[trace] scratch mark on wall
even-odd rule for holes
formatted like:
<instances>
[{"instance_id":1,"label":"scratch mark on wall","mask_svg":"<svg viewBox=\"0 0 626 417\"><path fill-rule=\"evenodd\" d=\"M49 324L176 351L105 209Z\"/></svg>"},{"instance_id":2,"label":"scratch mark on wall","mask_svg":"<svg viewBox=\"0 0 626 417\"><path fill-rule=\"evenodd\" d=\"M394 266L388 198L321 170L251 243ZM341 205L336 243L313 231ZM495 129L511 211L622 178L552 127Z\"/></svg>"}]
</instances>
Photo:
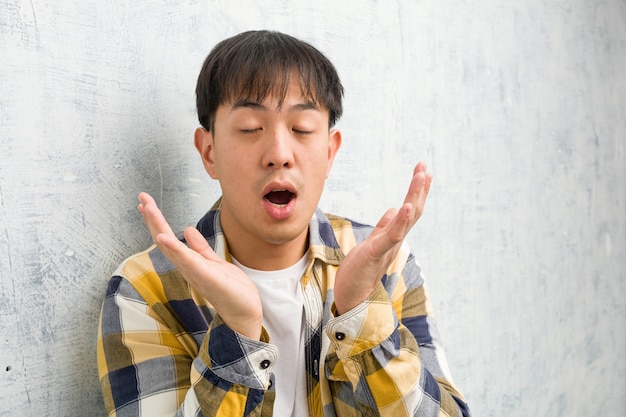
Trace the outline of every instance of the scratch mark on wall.
<instances>
[{"instance_id":1,"label":"scratch mark on wall","mask_svg":"<svg viewBox=\"0 0 626 417\"><path fill-rule=\"evenodd\" d=\"M12 275L13 268L12 264L11 251L11 242L9 234L8 226L6 221L7 215L6 217L6 212L4 208L4 198L3 189L0 184L0 206L2 209L2 217L4 225L4 233L6 238L7 246L7 260L9 268L9 274Z\"/></svg>"},{"instance_id":2,"label":"scratch mark on wall","mask_svg":"<svg viewBox=\"0 0 626 417\"><path fill-rule=\"evenodd\" d=\"M21 280L21 275L15 273L13 264L12 253L12 242L9 227L7 220L7 212L5 204L5 200L4 189L0 183L0 207L2 215L4 234L6 241L6 258L8 265L8 269L7 274L10 280L10 290L12 293L5 301L9 301L13 303L16 314L20 318L22 309L22 298L16 284ZM21 371L25 369L26 360L22 332L18 331L15 337L18 340L16 345L21 359ZM30 391L27 383L25 383L24 388L28 403L31 403ZM12 372L14 368L10 365L6 367L6 372ZM18 322L18 329L22 325Z\"/></svg>"},{"instance_id":3,"label":"scratch mark on wall","mask_svg":"<svg viewBox=\"0 0 626 417\"><path fill-rule=\"evenodd\" d=\"M35 6L34 8L33 0L31 0L30 3L31 9L32 11L33 23L36 39L36 43L38 46L41 45L39 28L35 11Z\"/></svg>"},{"instance_id":4,"label":"scratch mark on wall","mask_svg":"<svg viewBox=\"0 0 626 417\"><path fill-rule=\"evenodd\" d=\"M158 168L160 183L160 196L159 207L163 208L163 177L161 163L160 158L160 154L159 156L157 152L157 160Z\"/></svg>"}]
</instances>

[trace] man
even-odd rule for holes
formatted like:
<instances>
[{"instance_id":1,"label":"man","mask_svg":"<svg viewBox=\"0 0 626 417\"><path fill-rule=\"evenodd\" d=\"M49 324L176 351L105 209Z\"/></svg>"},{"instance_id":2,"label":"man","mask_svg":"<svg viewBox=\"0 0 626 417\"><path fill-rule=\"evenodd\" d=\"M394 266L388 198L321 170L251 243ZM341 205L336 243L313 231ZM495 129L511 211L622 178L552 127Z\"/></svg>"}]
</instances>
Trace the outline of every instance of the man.
<instances>
[{"instance_id":1,"label":"man","mask_svg":"<svg viewBox=\"0 0 626 417\"><path fill-rule=\"evenodd\" d=\"M151 197L141 192L138 207L156 245L124 261L111 279L102 310L98 344L98 366L105 404L111 416L182 416L467 416L470 412L448 374L419 266L402 241L422 213L432 178L422 162L417 165L403 206L386 212L374 228L324 213L316 207L342 138L333 126L341 114L343 89L333 65L315 48L290 36L274 32L261 31L241 33L218 44L207 57L199 76L196 93L200 127L193 138L207 173L220 182L222 197L194 228L187 228L182 239L176 237Z\"/></svg>"}]
</instances>

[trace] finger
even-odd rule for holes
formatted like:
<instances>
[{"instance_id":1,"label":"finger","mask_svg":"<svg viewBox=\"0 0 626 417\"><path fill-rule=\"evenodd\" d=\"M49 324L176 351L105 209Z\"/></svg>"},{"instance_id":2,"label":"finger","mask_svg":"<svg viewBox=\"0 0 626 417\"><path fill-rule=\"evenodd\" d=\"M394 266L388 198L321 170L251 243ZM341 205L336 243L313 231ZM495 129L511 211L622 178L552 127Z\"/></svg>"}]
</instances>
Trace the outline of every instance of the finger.
<instances>
[{"instance_id":1,"label":"finger","mask_svg":"<svg viewBox=\"0 0 626 417\"><path fill-rule=\"evenodd\" d=\"M411 219L411 205L407 203L403 205L400 209L390 209L386 212L378 223L373 237L372 246L372 251L371 256L378 258L383 256L395 246L403 240L408 230Z\"/></svg>"},{"instance_id":2,"label":"finger","mask_svg":"<svg viewBox=\"0 0 626 417\"><path fill-rule=\"evenodd\" d=\"M155 243L168 258L170 258L172 254L189 249L185 244L178 239L175 235L167 233L158 233L154 238Z\"/></svg>"},{"instance_id":3,"label":"finger","mask_svg":"<svg viewBox=\"0 0 626 417\"><path fill-rule=\"evenodd\" d=\"M414 177L417 173L421 172L423 172L425 173L427 169L427 164L423 161L419 161L414 168L413 175Z\"/></svg>"},{"instance_id":4,"label":"finger","mask_svg":"<svg viewBox=\"0 0 626 417\"><path fill-rule=\"evenodd\" d=\"M419 199L419 197L424 188L424 186L426 181L425 164L421 162L415 167L409 188L405 197L404 203L410 203L415 204Z\"/></svg>"},{"instance_id":5,"label":"finger","mask_svg":"<svg viewBox=\"0 0 626 417\"><path fill-rule=\"evenodd\" d=\"M139 194L139 202L138 209L142 216L156 244L156 239L159 234L164 234L174 236L174 233L162 214L153 198L148 194L144 192Z\"/></svg>"},{"instance_id":6,"label":"finger","mask_svg":"<svg viewBox=\"0 0 626 417\"><path fill-rule=\"evenodd\" d=\"M211 260L221 260L217 254L213 250L208 243L204 236L196 229L192 227L189 227L184 230L184 236L190 248L195 251L201 255L206 259Z\"/></svg>"},{"instance_id":7,"label":"finger","mask_svg":"<svg viewBox=\"0 0 626 417\"><path fill-rule=\"evenodd\" d=\"M426 200L428 196L432 182L433 178L432 174L428 173L426 175L424 189L419 201L422 212L425 206Z\"/></svg>"},{"instance_id":8,"label":"finger","mask_svg":"<svg viewBox=\"0 0 626 417\"><path fill-rule=\"evenodd\" d=\"M422 197L424 201L427 196L430 189L430 186L432 182L432 178L433 178L432 174L427 172L427 166L425 162L421 161L417 164L417 165L414 170L414 176L420 172L423 172L425 176L425 180L421 196Z\"/></svg>"},{"instance_id":9,"label":"finger","mask_svg":"<svg viewBox=\"0 0 626 417\"><path fill-rule=\"evenodd\" d=\"M414 170L414 175L409 186L409 189L405 198L404 203L410 203L414 209L412 215L413 223L417 221L422 214L429 191L432 180L432 174L426 172L426 165L423 161L417 164Z\"/></svg>"},{"instance_id":10,"label":"finger","mask_svg":"<svg viewBox=\"0 0 626 417\"><path fill-rule=\"evenodd\" d=\"M416 204L416 208L415 215L416 213L415 222L420 217L423 212L430 189L432 181L432 174L428 173L425 173L424 182L422 187L419 192L418 197Z\"/></svg>"},{"instance_id":11,"label":"finger","mask_svg":"<svg viewBox=\"0 0 626 417\"><path fill-rule=\"evenodd\" d=\"M388 227L387 235L388 235L391 242L395 244L403 240L410 229L412 225L412 220L413 206L409 203L405 203L397 212L396 216L392 220Z\"/></svg>"},{"instance_id":12,"label":"finger","mask_svg":"<svg viewBox=\"0 0 626 417\"><path fill-rule=\"evenodd\" d=\"M397 209L393 208L387 210L381 218L376 225L376 229L384 229L391 221L395 216L397 212Z\"/></svg>"},{"instance_id":13,"label":"finger","mask_svg":"<svg viewBox=\"0 0 626 417\"><path fill-rule=\"evenodd\" d=\"M193 286L197 286L200 282L197 277L201 276L205 276L206 260L198 253L190 248L182 242L171 235L163 234L159 234L156 239L156 244L163 253L176 267L185 279Z\"/></svg>"}]
</instances>

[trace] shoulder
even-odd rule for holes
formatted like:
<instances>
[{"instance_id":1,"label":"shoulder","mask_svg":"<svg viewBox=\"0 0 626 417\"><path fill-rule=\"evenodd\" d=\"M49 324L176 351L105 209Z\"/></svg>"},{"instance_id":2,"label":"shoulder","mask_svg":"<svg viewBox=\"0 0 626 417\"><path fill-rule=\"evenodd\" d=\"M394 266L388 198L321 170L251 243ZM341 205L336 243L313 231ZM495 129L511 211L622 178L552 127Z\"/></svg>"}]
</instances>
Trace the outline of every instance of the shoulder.
<instances>
[{"instance_id":1,"label":"shoulder","mask_svg":"<svg viewBox=\"0 0 626 417\"><path fill-rule=\"evenodd\" d=\"M335 247L340 250L345 254L368 237L374 229L374 226L356 221L345 217L327 213L323 213L318 210L316 213L317 221L316 227L318 228L320 236L324 236L323 243L327 246ZM406 241L403 242L394 262L394 267L401 269L408 263L413 265L408 268L416 267L418 276L421 269L410 248Z\"/></svg>"},{"instance_id":2,"label":"shoulder","mask_svg":"<svg viewBox=\"0 0 626 417\"><path fill-rule=\"evenodd\" d=\"M122 262L115 272L109 283L108 294L119 292L125 287L132 290L149 305L168 303L168 294L180 293L189 294L189 285L176 268L154 244L147 249L131 256Z\"/></svg>"},{"instance_id":3,"label":"shoulder","mask_svg":"<svg viewBox=\"0 0 626 417\"><path fill-rule=\"evenodd\" d=\"M354 236L358 243L365 239L372 231L374 227L368 224L362 223L349 218L336 215L335 214L325 213L325 216L329 224L336 236L350 235Z\"/></svg>"},{"instance_id":4,"label":"shoulder","mask_svg":"<svg viewBox=\"0 0 626 417\"><path fill-rule=\"evenodd\" d=\"M339 215L326 213L318 209L312 219L310 226L310 242L312 247L319 246L340 251L346 254L355 246L368 237L374 227Z\"/></svg>"}]
</instances>

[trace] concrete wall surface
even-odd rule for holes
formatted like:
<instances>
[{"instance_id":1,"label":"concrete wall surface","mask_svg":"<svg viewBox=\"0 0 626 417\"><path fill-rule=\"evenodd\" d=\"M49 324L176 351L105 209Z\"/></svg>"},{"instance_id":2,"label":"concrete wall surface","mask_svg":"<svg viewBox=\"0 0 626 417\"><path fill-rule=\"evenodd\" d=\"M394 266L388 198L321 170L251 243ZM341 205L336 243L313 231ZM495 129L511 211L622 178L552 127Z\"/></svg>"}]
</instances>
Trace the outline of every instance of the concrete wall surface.
<instances>
[{"instance_id":1,"label":"concrete wall surface","mask_svg":"<svg viewBox=\"0 0 626 417\"><path fill-rule=\"evenodd\" d=\"M156 197L175 230L194 224L219 195L219 186L206 175L193 147L196 78L204 57L219 40L247 29L276 29L303 38L323 50L336 65L346 88L345 115L338 125L345 139L320 205L328 211L373 224L388 207L401 205L414 163L426 160L435 178L425 213L408 239L424 268L454 378L477 417L582 416L624 417L626 390L626 4L623 0L286 1L187 1L0 0L0 416L105 416L96 371L95 344L99 311L109 275L124 258L148 246L151 239L136 211L136 194L144 189Z\"/></svg>"}]
</instances>

